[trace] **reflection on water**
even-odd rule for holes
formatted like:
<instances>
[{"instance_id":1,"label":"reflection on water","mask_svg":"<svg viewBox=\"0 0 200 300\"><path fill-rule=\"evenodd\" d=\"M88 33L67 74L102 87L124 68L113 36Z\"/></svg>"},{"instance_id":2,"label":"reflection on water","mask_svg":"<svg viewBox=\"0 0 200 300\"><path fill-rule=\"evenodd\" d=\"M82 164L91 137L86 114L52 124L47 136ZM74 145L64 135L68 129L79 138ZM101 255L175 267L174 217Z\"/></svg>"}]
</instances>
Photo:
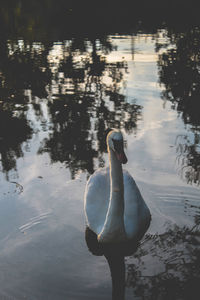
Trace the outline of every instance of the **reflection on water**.
<instances>
[{"instance_id":1,"label":"reflection on water","mask_svg":"<svg viewBox=\"0 0 200 300\"><path fill-rule=\"evenodd\" d=\"M119 299L120 300L124 299L125 293L125 267L124 254L121 254L126 250L123 248L130 248L123 244L104 244L100 244L97 240L97 236L93 231L88 228L90 227L86 227L85 234L85 238L88 249L93 255L99 256L103 255L106 259L110 269L110 272L112 280L112 299L115 300ZM132 245L131 254L133 254L134 250Z\"/></svg>"},{"instance_id":2,"label":"reflection on water","mask_svg":"<svg viewBox=\"0 0 200 300\"><path fill-rule=\"evenodd\" d=\"M105 58L116 49L108 37L96 39L74 39L60 43L35 43L29 44L22 40L15 42L1 41L0 77L1 81L1 128L15 127L16 120L24 128L23 132L18 128L17 132L20 133L19 144L30 137L31 128L37 126L29 116L34 114L37 121L41 123L43 130L48 130L49 134L41 143L37 153L48 152L52 162L64 162L71 172L72 179L79 170L86 170L91 174L94 170L93 158L98 158L100 167L103 163L102 155L105 150L105 141L104 133L106 128L123 128L128 133L136 132L137 121L141 118L141 106L133 101L127 101L126 97L123 92L123 87L125 83L125 76L129 72L127 63L123 57L118 61L109 60ZM199 61L199 31L197 28L183 34L170 34L165 40L158 39L156 46L157 52L164 47L163 53L159 55L159 70L160 82L164 84L163 98L172 101L172 108L177 110L188 127L190 135L182 153L183 146L178 147L178 155L187 156L181 168L187 168L187 172L182 172L186 177L188 182L199 183L199 117L198 113L199 101L199 77L198 73ZM14 143L1 150L3 171L8 172L12 167L16 168L15 158L23 155L22 150L17 152ZM42 107L44 102L39 99L48 98L45 116ZM12 162L7 161L6 157L12 157ZM1 133L1 141L3 138L3 133ZM185 44L184 51L181 50Z\"/></svg>"},{"instance_id":3,"label":"reflection on water","mask_svg":"<svg viewBox=\"0 0 200 300\"><path fill-rule=\"evenodd\" d=\"M84 243L83 193L87 175L106 163L105 129L114 127L123 129L126 137L129 162L128 166L152 212L152 222L149 233L141 244L134 256L126 259L126 298L151 299L188 299L189 291L198 291L199 267L199 215L200 153L199 82L200 42L199 27L182 32L164 30L151 34L135 34L131 36L91 36L86 38L74 36L60 41L37 41L1 38L0 52L0 129L1 205L0 262L1 266L0 277L4 284L0 289L0 295L17 299L28 297L32 299L74 299L108 299L110 294L110 275L104 261L89 254Z\"/></svg>"},{"instance_id":4,"label":"reflection on water","mask_svg":"<svg viewBox=\"0 0 200 300\"><path fill-rule=\"evenodd\" d=\"M180 143L177 148L178 155L182 157L181 161L182 175L184 174L188 182L199 184L200 182L200 120L199 116L200 98L200 76L199 72L200 62L200 31L198 27L196 27L183 33L172 33L168 35L168 44L163 45L168 49L163 54L159 56L159 62L158 60L160 81L165 87L162 97L172 102L172 109L176 109L181 116L185 124L190 125L190 134L181 139L179 137L176 142ZM162 45L158 45L158 48L162 48ZM191 132L194 135L191 137Z\"/></svg>"},{"instance_id":5,"label":"reflection on water","mask_svg":"<svg viewBox=\"0 0 200 300\"><path fill-rule=\"evenodd\" d=\"M199 70L200 62L199 58L200 54L200 32L199 28L195 28L179 34L177 33L169 34L169 45L164 45L168 48L159 58L159 71L160 81L165 84L165 89L163 93L163 97L172 102L172 107L178 111L186 124L191 124L195 127L200 126L199 114L198 116L200 84L199 81L200 77Z\"/></svg>"},{"instance_id":6,"label":"reflection on water","mask_svg":"<svg viewBox=\"0 0 200 300\"><path fill-rule=\"evenodd\" d=\"M71 170L72 179L78 170L86 170L90 173L94 172L93 159L98 156L101 166L103 162L101 157L105 149L105 129L109 127L123 128L130 133L136 129L136 124L141 112L141 106L134 104L130 104L125 101L125 96L120 92L124 81L124 75L127 71L127 64L123 59L118 62L107 62L105 55L113 51L113 46L109 38L88 41L74 38L73 40L55 44L51 46L39 44L26 45L24 40L14 44L8 43L5 52L4 59L1 66L2 94L3 109L11 116L14 112L22 123L20 107L23 109L23 117L32 122L34 129L33 116L30 120L27 114L28 109L43 126L43 130L49 130L48 137L42 141L38 153L48 152L52 162L61 161ZM48 97L46 117L42 111L42 101L37 101L38 98ZM2 128L6 128L7 118L2 124ZM2 154L2 163L6 166L6 162ZM9 167L4 167L5 171L9 171Z\"/></svg>"},{"instance_id":7,"label":"reflection on water","mask_svg":"<svg viewBox=\"0 0 200 300\"><path fill-rule=\"evenodd\" d=\"M4 110L4 104L0 103L0 143L1 165L1 170L7 174L12 169L16 169L16 159L23 156L23 151L21 145L26 140L31 137L32 130L27 121L24 115L20 112L18 117L13 115L9 107L9 110Z\"/></svg>"},{"instance_id":8,"label":"reflection on water","mask_svg":"<svg viewBox=\"0 0 200 300\"><path fill-rule=\"evenodd\" d=\"M200 246L199 241L200 237L199 228L199 218L195 225L192 229L186 228L181 228L177 226L159 235L147 235L141 246L136 254L134 258L129 259L127 265L127 287L133 287L135 295L144 299L198 299L198 295L200 290L199 284L200 272ZM149 265L151 265L151 272L149 266Z\"/></svg>"},{"instance_id":9,"label":"reflection on water","mask_svg":"<svg viewBox=\"0 0 200 300\"><path fill-rule=\"evenodd\" d=\"M48 106L51 120L53 124L53 131L40 148L40 152L48 151L53 162L58 161L65 162L66 166L71 170L72 178L79 169L86 170L90 173L94 172L93 157L102 157L102 152L105 152L105 129L109 127L113 127L117 128L122 127L131 132L136 126L136 122L141 108L137 105L125 103L125 95L120 93L120 87L123 82L123 75L127 70L127 66L125 61L112 63L106 61L104 55L112 50L112 44L107 40L90 41L91 43L75 39L62 46L61 54L62 58L54 72L54 82L50 89L51 89L53 101L49 102ZM96 139L96 145L93 144Z\"/></svg>"},{"instance_id":10,"label":"reflection on water","mask_svg":"<svg viewBox=\"0 0 200 300\"><path fill-rule=\"evenodd\" d=\"M191 138L185 135L186 136L177 136L177 161L179 166L179 172L182 178L186 178L187 182L191 184L194 183L199 185L200 183L200 137L199 132L194 132L193 136Z\"/></svg>"}]
</instances>

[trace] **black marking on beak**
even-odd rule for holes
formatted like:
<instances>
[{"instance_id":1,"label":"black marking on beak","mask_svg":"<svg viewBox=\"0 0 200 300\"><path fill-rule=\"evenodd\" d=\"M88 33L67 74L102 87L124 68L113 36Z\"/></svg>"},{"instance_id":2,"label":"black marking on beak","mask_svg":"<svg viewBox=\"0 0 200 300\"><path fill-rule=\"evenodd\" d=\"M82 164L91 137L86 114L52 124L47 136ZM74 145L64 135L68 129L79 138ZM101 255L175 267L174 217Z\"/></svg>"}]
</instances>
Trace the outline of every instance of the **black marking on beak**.
<instances>
[{"instance_id":1,"label":"black marking on beak","mask_svg":"<svg viewBox=\"0 0 200 300\"><path fill-rule=\"evenodd\" d=\"M114 148L116 155L117 159L121 162L120 163L124 164L127 163L127 158L124 152L124 149L123 140L118 140L112 139L114 147Z\"/></svg>"}]
</instances>

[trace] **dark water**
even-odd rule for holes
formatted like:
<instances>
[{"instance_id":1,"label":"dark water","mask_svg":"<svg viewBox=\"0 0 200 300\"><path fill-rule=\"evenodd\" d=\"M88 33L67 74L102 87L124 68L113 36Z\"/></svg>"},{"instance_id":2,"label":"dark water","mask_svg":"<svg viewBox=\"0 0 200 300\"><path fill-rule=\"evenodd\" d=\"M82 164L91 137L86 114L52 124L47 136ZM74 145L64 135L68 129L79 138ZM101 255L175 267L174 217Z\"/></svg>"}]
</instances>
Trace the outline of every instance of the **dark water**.
<instances>
[{"instance_id":1,"label":"dark water","mask_svg":"<svg viewBox=\"0 0 200 300\"><path fill-rule=\"evenodd\" d=\"M30 38L23 37L23 26L18 26L22 31L15 36L2 35L0 45L0 229L0 299L26 299L30 300L59 299L111 299L111 278L105 258L93 256L88 250L84 238L85 225L83 209L83 195L87 177L98 168L108 164L105 142L105 129L110 128L120 128L123 132L127 143L126 151L129 161L126 167L135 179L152 213L152 224L134 256L126 258L126 299L198 299L200 272L200 234L199 230L200 218L200 77L200 30L198 26L191 27L186 30L178 31L167 28L156 29L154 33L134 31L128 34L75 35L65 39L31 38L30 27L28 33ZM8 23L4 22L5 29L10 30Z\"/></svg>"}]
</instances>

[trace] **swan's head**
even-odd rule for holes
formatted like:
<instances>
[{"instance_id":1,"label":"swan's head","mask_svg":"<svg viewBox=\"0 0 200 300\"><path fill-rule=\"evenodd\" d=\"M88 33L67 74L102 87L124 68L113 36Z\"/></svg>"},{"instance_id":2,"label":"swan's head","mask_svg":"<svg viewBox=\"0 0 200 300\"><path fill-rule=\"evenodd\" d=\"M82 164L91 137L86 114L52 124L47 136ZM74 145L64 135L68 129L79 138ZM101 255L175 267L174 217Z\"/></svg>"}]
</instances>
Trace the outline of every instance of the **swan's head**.
<instances>
[{"instance_id":1,"label":"swan's head","mask_svg":"<svg viewBox=\"0 0 200 300\"><path fill-rule=\"evenodd\" d=\"M126 164L127 162L127 158L124 152L124 144L123 137L122 133L118 130L111 130L107 136L107 142L108 150L112 149L120 163Z\"/></svg>"}]
</instances>

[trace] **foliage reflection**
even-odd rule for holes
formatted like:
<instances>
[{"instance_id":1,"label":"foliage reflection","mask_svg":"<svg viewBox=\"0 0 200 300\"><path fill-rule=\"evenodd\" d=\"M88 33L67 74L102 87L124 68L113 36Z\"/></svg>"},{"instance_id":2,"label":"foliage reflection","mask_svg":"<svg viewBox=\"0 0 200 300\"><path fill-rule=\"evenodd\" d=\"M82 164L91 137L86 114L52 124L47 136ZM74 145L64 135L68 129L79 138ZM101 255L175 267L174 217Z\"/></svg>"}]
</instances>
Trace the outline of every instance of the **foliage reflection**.
<instances>
[{"instance_id":1,"label":"foliage reflection","mask_svg":"<svg viewBox=\"0 0 200 300\"><path fill-rule=\"evenodd\" d=\"M164 84L165 88L163 92L163 98L171 101L173 109L176 109L181 116L185 124L189 127L194 136L192 142L190 137L183 139L177 139L180 143L177 153L182 155L183 159L178 161L183 163L182 169L187 168L187 172L183 172L186 176L188 182L200 183L200 123L199 113L200 101L200 75L199 71L200 67L200 29L196 27L184 32L169 32L168 34L169 42L164 45L167 49L160 55L158 63L159 69L160 82ZM157 44L157 50L164 46ZM185 140L185 144L183 145L184 140Z\"/></svg>"},{"instance_id":2,"label":"foliage reflection","mask_svg":"<svg viewBox=\"0 0 200 300\"><path fill-rule=\"evenodd\" d=\"M38 153L48 152L52 162L60 161L65 163L70 170L73 179L78 170L85 170L92 174L94 167L94 158L98 157L100 166L103 164L102 156L105 151L105 131L107 127L123 128L129 133L136 129L136 124L141 112L141 107L135 104L128 104L121 90L124 79L124 75L127 71L127 65L125 61L115 62L106 61L106 55L115 50L110 40L106 36L96 39L84 39L76 38L60 43L49 44L31 43L20 40L16 43L2 41L1 46L2 58L0 62L1 78L0 92L2 101L1 112L5 114L1 121L4 129L10 118L16 117L27 124L17 134L25 137L18 141L19 145L29 137L26 131L31 132L29 122L36 131L34 121L30 117L30 111L41 124L48 123L49 127L42 130L49 129L47 138L42 142ZM15 158L23 155L22 150L19 155L13 154L13 163L8 166L9 162L4 159L5 155L1 152L3 171L8 171L16 165ZM48 98L46 117L42 112L42 106L46 103L42 98ZM8 158L15 146L11 144L6 151Z\"/></svg>"},{"instance_id":3,"label":"foliage reflection","mask_svg":"<svg viewBox=\"0 0 200 300\"><path fill-rule=\"evenodd\" d=\"M200 275L200 255L199 240L200 236L199 227L199 218L195 225L192 229L185 227L184 229L177 226L160 235L147 236L143 243L134 256L133 261L128 263L127 272L127 281L126 285L133 288L134 294L142 299L193 299L197 299L200 291L199 285Z\"/></svg>"},{"instance_id":4,"label":"foliage reflection","mask_svg":"<svg viewBox=\"0 0 200 300\"><path fill-rule=\"evenodd\" d=\"M51 117L53 129L49 137L43 143L39 152L48 151L53 162L58 161L65 162L69 168L73 177L79 169L86 170L91 174L94 169L94 164L93 160L95 157L99 159L99 164L102 165L102 155L105 150L105 130L110 127L123 128L128 132L132 132L136 127L136 123L140 113L141 107L137 105L130 105L125 100L125 96L120 91L123 80L124 73L127 72L127 66L125 61L112 63L106 61L105 55L113 49L112 45L108 39L91 40L90 43L83 40L78 40L74 39L69 43L62 45L63 57L60 61L54 73L54 81L52 97L54 101L49 101L48 106Z\"/></svg>"}]
</instances>

